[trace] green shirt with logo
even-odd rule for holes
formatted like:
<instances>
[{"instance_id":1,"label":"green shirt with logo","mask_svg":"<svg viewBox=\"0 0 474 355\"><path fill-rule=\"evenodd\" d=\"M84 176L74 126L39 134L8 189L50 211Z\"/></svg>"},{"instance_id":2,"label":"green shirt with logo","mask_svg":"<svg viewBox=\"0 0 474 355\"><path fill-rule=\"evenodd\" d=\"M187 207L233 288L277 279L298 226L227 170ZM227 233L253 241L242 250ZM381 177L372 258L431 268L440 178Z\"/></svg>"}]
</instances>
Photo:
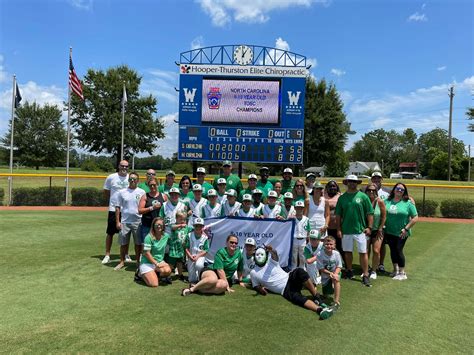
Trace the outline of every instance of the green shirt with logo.
<instances>
[{"instance_id":1,"label":"green shirt with logo","mask_svg":"<svg viewBox=\"0 0 474 355\"><path fill-rule=\"evenodd\" d=\"M268 179L265 184L260 180L258 180L257 183L256 187L262 191L263 193L263 198L265 198L268 196L268 192L272 190L273 190L273 185Z\"/></svg>"},{"instance_id":2,"label":"green shirt with logo","mask_svg":"<svg viewBox=\"0 0 474 355\"><path fill-rule=\"evenodd\" d=\"M337 216L341 216L341 225L343 234L358 234L362 233L364 229L368 227L367 222L367 215L371 214L373 215L374 211L369 197L363 192L358 191L354 193L346 192L339 197L336 207L335 213Z\"/></svg>"},{"instance_id":3,"label":"green shirt with logo","mask_svg":"<svg viewBox=\"0 0 474 355\"><path fill-rule=\"evenodd\" d=\"M396 202L392 199L393 200L385 200L386 212L385 233L388 234L397 236L400 235L401 231L409 222L411 218L417 216L417 212L416 208L411 201L402 201ZM411 235L410 230L407 230L407 236Z\"/></svg>"},{"instance_id":4,"label":"green shirt with logo","mask_svg":"<svg viewBox=\"0 0 474 355\"><path fill-rule=\"evenodd\" d=\"M186 236L192 229L192 227L187 226L180 228L173 231L169 239L169 256L175 258L184 258L184 250L183 246L185 242Z\"/></svg>"},{"instance_id":5,"label":"green shirt with logo","mask_svg":"<svg viewBox=\"0 0 474 355\"><path fill-rule=\"evenodd\" d=\"M243 260L243 256L240 249L235 250L234 254L231 256L228 252L226 247L219 249L215 255L214 260L212 267L213 270L224 270L227 279L231 278L236 271L242 272L244 264Z\"/></svg>"},{"instance_id":6,"label":"green shirt with logo","mask_svg":"<svg viewBox=\"0 0 474 355\"><path fill-rule=\"evenodd\" d=\"M218 186L216 181L220 178L222 178L226 179L226 190L233 189L237 191L238 194L242 189L243 191L243 186L241 181L239 177L237 175L233 174L232 174L227 177L220 175L214 178L213 187L217 190Z\"/></svg>"},{"instance_id":7,"label":"green shirt with logo","mask_svg":"<svg viewBox=\"0 0 474 355\"><path fill-rule=\"evenodd\" d=\"M281 194L284 195L284 193L288 192L292 192L293 188L294 188L295 182L294 180L286 180L282 179L281 181L282 187Z\"/></svg>"},{"instance_id":8,"label":"green shirt with logo","mask_svg":"<svg viewBox=\"0 0 474 355\"><path fill-rule=\"evenodd\" d=\"M149 251L154 259L159 263L164 260L165 250L168 243L169 238L170 238L169 234L164 233L159 241L152 237L149 233L145 238L143 246L143 255L141 259L141 264L153 264L145 255L145 251Z\"/></svg>"},{"instance_id":9,"label":"green shirt with logo","mask_svg":"<svg viewBox=\"0 0 474 355\"><path fill-rule=\"evenodd\" d=\"M177 183L173 183L173 185L171 187L169 186L165 183L166 184L160 184L158 187L158 191L161 193L166 194L169 198L169 191L172 187L179 188L179 185Z\"/></svg>"}]
</instances>

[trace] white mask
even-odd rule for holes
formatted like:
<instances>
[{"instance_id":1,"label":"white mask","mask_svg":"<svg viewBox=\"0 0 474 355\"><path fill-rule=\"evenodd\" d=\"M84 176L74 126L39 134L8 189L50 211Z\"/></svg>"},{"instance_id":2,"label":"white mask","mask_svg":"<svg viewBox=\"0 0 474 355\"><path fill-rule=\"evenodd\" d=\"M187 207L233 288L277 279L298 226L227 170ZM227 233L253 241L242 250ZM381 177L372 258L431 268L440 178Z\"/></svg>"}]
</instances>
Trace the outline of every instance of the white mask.
<instances>
[{"instance_id":1,"label":"white mask","mask_svg":"<svg viewBox=\"0 0 474 355\"><path fill-rule=\"evenodd\" d=\"M256 264L261 266L265 264L267 259L267 255L266 251L262 248L258 248L255 253L255 260Z\"/></svg>"}]
</instances>

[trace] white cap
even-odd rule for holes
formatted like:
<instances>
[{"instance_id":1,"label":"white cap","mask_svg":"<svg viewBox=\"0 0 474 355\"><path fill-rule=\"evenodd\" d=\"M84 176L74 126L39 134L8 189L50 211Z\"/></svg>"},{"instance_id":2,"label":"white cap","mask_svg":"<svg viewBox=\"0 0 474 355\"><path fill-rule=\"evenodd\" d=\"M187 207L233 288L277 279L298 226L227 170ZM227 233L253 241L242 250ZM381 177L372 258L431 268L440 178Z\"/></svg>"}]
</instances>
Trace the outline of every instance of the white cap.
<instances>
[{"instance_id":1,"label":"white cap","mask_svg":"<svg viewBox=\"0 0 474 355\"><path fill-rule=\"evenodd\" d=\"M363 181L356 176L356 175L351 174L349 175L343 180L343 184L345 184L346 185L348 181L355 181L359 184Z\"/></svg>"},{"instance_id":2,"label":"white cap","mask_svg":"<svg viewBox=\"0 0 474 355\"><path fill-rule=\"evenodd\" d=\"M252 192L252 194L263 194L263 192L259 189L254 189Z\"/></svg>"},{"instance_id":3,"label":"white cap","mask_svg":"<svg viewBox=\"0 0 474 355\"><path fill-rule=\"evenodd\" d=\"M272 191L269 191L267 196L270 197L272 197L277 198L278 196L276 191L270 190Z\"/></svg>"},{"instance_id":4,"label":"white cap","mask_svg":"<svg viewBox=\"0 0 474 355\"><path fill-rule=\"evenodd\" d=\"M199 184L194 184L193 187L193 191L202 191L202 186Z\"/></svg>"},{"instance_id":5,"label":"white cap","mask_svg":"<svg viewBox=\"0 0 474 355\"><path fill-rule=\"evenodd\" d=\"M233 189L231 189L227 191L226 190L225 195L229 196L233 196L235 197L237 196L237 192Z\"/></svg>"},{"instance_id":6,"label":"white cap","mask_svg":"<svg viewBox=\"0 0 474 355\"><path fill-rule=\"evenodd\" d=\"M284 195L284 199L289 198L289 199L293 199L294 198L292 193L290 192L286 192Z\"/></svg>"},{"instance_id":7,"label":"white cap","mask_svg":"<svg viewBox=\"0 0 474 355\"><path fill-rule=\"evenodd\" d=\"M245 201L251 201L253 200L251 195L249 194L244 194L242 200Z\"/></svg>"},{"instance_id":8,"label":"white cap","mask_svg":"<svg viewBox=\"0 0 474 355\"><path fill-rule=\"evenodd\" d=\"M381 177L381 178L383 177L381 173L381 172L378 171L374 171L371 176L372 177Z\"/></svg>"},{"instance_id":9,"label":"white cap","mask_svg":"<svg viewBox=\"0 0 474 355\"><path fill-rule=\"evenodd\" d=\"M206 174L206 171L204 167L198 167L196 171L196 173L201 173Z\"/></svg>"},{"instance_id":10,"label":"white cap","mask_svg":"<svg viewBox=\"0 0 474 355\"><path fill-rule=\"evenodd\" d=\"M226 184L226 179L222 178L220 178L217 180L217 184Z\"/></svg>"},{"instance_id":11,"label":"white cap","mask_svg":"<svg viewBox=\"0 0 474 355\"><path fill-rule=\"evenodd\" d=\"M253 174L251 174L248 176L248 180L253 179L257 180L257 178L258 180L257 175Z\"/></svg>"},{"instance_id":12,"label":"white cap","mask_svg":"<svg viewBox=\"0 0 474 355\"><path fill-rule=\"evenodd\" d=\"M173 187L169 190L169 194L174 193L180 194L180 192L178 188L174 187Z\"/></svg>"},{"instance_id":13,"label":"white cap","mask_svg":"<svg viewBox=\"0 0 474 355\"><path fill-rule=\"evenodd\" d=\"M174 171L170 170L166 173L166 176L173 175L171 176L175 176L176 175Z\"/></svg>"},{"instance_id":14,"label":"white cap","mask_svg":"<svg viewBox=\"0 0 474 355\"><path fill-rule=\"evenodd\" d=\"M249 237L249 239L248 237L245 241L245 245L251 245L256 246L256 243L254 239Z\"/></svg>"},{"instance_id":15,"label":"white cap","mask_svg":"<svg viewBox=\"0 0 474 355\"><path fill-rule=\"evenodd\" d=\"M209 191L208 189L207 196L209 197L213 196L217 196L217 191L214 189L210 189Z\"/></svg>"},{"instance_id":16,"label":"white cap","mask_svg":"<svg viewBox=\"0 0 474 355\"><path fill-rule=\"evenodd\" d=\"M194 225L204 225L204 221L203 219L198 217L199 218L195 218L193 224Z\"/></svg>"},{"instance_id":17,"label":"white cap","mask_svg":"<svg viewBox=\"0 0 474 355\"><path fill-rule=\"evenodd\" d=\"M288 173L293 174L293 172L291 168L285 168L283 172L284 173Z\"/></svg>"},{"instance_id":18,"label":"white cap","mask_svg":"<svg viewBox=\"0 0 474 355\"><path fill-rule=\"evenodd\" d=\"M305 207L305 205L304 201L300 201L302 200L298 201L295 203L295 207Z\"/></svg>"},{"instance_id":19,"label":"white cap","mask_svg":"<svg viewBox=\"0 0 474 355\"><path fill-rule=\"evenodd\" d=\"M309 237L311 239L321 239L320 232L317 230L310 230Z\"/></svg>"}]
</instances>

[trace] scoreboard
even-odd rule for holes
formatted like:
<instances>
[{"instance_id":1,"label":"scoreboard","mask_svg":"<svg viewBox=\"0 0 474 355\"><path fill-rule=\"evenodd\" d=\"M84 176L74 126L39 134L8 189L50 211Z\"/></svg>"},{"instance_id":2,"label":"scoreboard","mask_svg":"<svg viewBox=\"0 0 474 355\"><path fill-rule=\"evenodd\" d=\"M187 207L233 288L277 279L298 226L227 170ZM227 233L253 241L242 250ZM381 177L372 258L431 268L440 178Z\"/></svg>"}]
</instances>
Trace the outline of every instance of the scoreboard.
<instances>
[{"instance_id":1,"label":"scoreboard","mask_svg":"<svg viewBox=\"0 0 474 355\"><path fill-rule=\"evenodd\" d=\"M304 118L304 108L306 68L264 66L180 64L179 123L179 137L178 160L216 161L229 160L236 162L257 162L303 164Z\"/></svg>"}]
</instances>

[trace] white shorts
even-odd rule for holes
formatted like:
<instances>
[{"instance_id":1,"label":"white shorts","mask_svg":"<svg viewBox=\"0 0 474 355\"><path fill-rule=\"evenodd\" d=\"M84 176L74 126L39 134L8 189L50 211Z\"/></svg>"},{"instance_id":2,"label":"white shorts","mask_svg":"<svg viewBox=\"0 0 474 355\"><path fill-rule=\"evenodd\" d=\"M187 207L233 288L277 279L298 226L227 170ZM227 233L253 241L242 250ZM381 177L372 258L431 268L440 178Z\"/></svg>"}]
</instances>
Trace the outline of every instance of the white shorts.
<instances>
[{"instance_id":1,"label":"white shorts","mask_svg":"<svg viewBox=\"0 0 474 355\"><path fill-rule=\"evenodd\" d=\"M353 250L353 242L355 241L357 244L357 251L360 253L367 253L367 241L369 238L364 234L366 233L362 233L360 234L344 234L342 240L342 248L344 252L352 252Z\"/></svg>"},{"instance_id":2,"label":"white shorts","mask_svg":"<svg viewBox=\"0 0 474 355\"><path fill-rule=\"evenodd\" d=\"M143 264L140 264L139 269L140 276L141 275L143 275L152 271L155 271L156 268L155 265L147 263ZM167 264L163 261L159 263L158 262L158 266L160 266L163 264Z\"/></svg>"}]
</instances>

